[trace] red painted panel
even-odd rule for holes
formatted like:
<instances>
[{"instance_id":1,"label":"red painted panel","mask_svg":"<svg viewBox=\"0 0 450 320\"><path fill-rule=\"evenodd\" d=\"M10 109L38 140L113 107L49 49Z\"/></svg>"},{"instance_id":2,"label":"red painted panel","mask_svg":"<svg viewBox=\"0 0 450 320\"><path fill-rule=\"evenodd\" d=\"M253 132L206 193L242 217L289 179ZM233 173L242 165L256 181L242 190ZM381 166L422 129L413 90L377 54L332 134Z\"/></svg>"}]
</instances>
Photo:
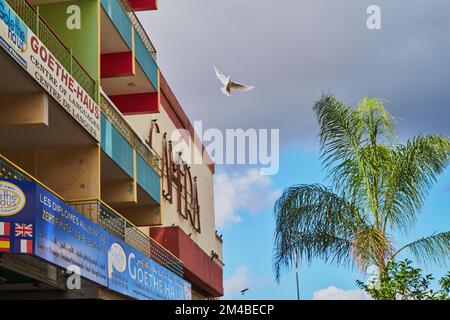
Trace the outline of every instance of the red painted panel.
<instances>
[{"instance_id":1,"label":"red painted panel","mask_svg":"<svg viewBox=\"0 0 450 320\"><path fill-rule=\"evenodd\" d=\"M158 112L158 93L138 93L136 94L129 94L110 96L109 97L111 100L124 115L150 113L154 113Z\"/></svg>"},{"instance_id":2,"label":"red painted panel","mask_svg":"<svg viewBox=\"0 0 450 320\"><path fill-rule=\"evenodd\" d=\"M101 78L108 78L128 76L134 76L133 63L133 56L131 52L122 52L124 53L119 53L101 54Z\"/></svg>"},{"instance_id":3,"label":"red painted panel","mask_svg":"<svg viewBox=\"0 0 450 320\"><path fill-rule=\"evenodd\" d=\"M153 10L157 10L158 6L157 0L128 0L129 4L130 4L134 11L142 11Z\"/></svg>"},{"instance_id":4,"label":"red painted panel","mask_svg":"<svg viewBox=\"0 0 450 320\"><path fill-rule=\"evenodd\" d=\"M223 296L223 269L216 262L212 260L210 255L206 253L179 227L155 227L150 230L151 237L153 238L180 259L184 265L184 276L187 281L191 282L194 286L204 291L209 295L215 297Z\"/></svg>"}]
</instances>

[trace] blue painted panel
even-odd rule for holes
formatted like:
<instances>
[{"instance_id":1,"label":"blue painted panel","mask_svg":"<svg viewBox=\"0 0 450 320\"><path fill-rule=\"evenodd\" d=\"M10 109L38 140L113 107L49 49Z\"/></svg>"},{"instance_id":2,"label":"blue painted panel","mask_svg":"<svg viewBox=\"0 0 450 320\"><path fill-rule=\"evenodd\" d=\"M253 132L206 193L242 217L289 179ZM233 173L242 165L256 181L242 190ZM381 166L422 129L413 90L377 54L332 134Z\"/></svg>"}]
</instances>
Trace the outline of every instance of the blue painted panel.
<instances>
[{"instance_id":1,"label":"blue painted panel","mask_svg":"<svg viewBox=\"0 0 450 320\"><path fill-rule=\"evenodd\" d=\"M101 146L105 153L113 159L132 179L133 177L133 148L126 140L102 114L101 117Z\"/></svg>"},{"instance_id":2,"label":"blue painted panel","mask_svg":"<svg viewBox=\"0 0 450 320\"><path fill-rule=\"evenodd\" d=\"M128 46L131 51L132 47L132 40L131 27L131 23L126 13L123 9L118 0L101 0L102 6L110 18L117 29Z\"/></svg>"},{"instance_id":3,"label":"blue painted panel","mask_svg":"<svg viewBox=\"0 0 450 320\"><path fill-rule=\"evenodd\" d=\"M156 202L160 204L160 178L150 165L139 155L137 155L137 182Z\"/></svg>"}]
</instances>

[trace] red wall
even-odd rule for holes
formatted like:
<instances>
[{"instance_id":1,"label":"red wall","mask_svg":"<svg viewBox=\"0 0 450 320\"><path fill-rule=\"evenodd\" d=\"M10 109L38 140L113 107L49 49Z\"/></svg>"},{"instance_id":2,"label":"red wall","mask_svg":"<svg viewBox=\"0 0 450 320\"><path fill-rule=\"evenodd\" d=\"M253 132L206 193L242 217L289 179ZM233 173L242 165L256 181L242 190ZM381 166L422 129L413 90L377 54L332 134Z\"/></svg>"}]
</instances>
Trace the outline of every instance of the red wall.
<instances>
[{"instance_id":1,"label":"red wall","mask_svg":"<svg viewBox=\"0 0 450 320\"><path fill-rule=\"evenodd\" d=\"M184 276L186 280L192 283L194 287L198 287L209 295L215 297L223 296L223 269L216 262L212 260L210 255L206 253L179 227L153 227L150 232L152 237L181 260L184 265Z\"/></svg>"}]
</instances>

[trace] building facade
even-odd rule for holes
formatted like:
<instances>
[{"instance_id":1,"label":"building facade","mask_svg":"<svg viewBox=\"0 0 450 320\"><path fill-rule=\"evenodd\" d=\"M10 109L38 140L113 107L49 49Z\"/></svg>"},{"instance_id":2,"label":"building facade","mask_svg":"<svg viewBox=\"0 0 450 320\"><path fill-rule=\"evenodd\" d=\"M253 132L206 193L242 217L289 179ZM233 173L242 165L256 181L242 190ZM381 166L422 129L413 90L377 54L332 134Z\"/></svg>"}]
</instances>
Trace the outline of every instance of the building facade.
<instances>
[{"instance_id":1,"label":"building facade","mask_svg":"<svg viewBox=\"0 0 450 320\"><path fill-rule=\"evenodd\" d=\"M0 143L0 298L107 299L213 299L223 296L223 271L222 240L216 232L213 185L214 165L195 133L191 124L158 66L156 50L136 15L136 11L157 10L157 0L0 0L0 133L3 138ZM184 147L182 153L175 147L181 140ZM202 159L191 164L191 158Z\"/></svg>"}]
</instances>

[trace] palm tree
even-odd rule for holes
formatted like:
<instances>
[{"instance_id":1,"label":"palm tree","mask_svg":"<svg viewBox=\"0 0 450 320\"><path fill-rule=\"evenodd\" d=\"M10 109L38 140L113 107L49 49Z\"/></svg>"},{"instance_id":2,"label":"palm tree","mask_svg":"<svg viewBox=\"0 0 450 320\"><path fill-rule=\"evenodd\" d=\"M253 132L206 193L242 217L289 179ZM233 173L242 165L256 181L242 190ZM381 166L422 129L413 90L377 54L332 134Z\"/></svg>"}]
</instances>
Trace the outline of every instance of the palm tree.
<instances>
[{"instance_id":1,"label":"palm tree","mask_svg":"<svg viewBox=\"0 0 450 320\"><path fill-rule=\"evenodd\" d=\"M309 263L314 257L330 262L363 268L375 264L380 270L384 268L388 259L394 259L400 252L408 251L420 262L446 263L450 252L450 231L434 234L398 248L392 236L394 231L408 232L414 225L429 190L436 181L436 176L445 169L450 159L450 139L435 135L415 137L404 144L398 144L394 128L395 120L385 109L383 100L372 98L363 98L355 109L350 108L330 95L324 95L313 107L320 129L321 157L331 188L319 184L307 185L295 185L286 189L276 203L274 209L276 221L274 260L275 277L278 281L282 270L295 264L297 254Z\"/></svg>"}]
</instances>

